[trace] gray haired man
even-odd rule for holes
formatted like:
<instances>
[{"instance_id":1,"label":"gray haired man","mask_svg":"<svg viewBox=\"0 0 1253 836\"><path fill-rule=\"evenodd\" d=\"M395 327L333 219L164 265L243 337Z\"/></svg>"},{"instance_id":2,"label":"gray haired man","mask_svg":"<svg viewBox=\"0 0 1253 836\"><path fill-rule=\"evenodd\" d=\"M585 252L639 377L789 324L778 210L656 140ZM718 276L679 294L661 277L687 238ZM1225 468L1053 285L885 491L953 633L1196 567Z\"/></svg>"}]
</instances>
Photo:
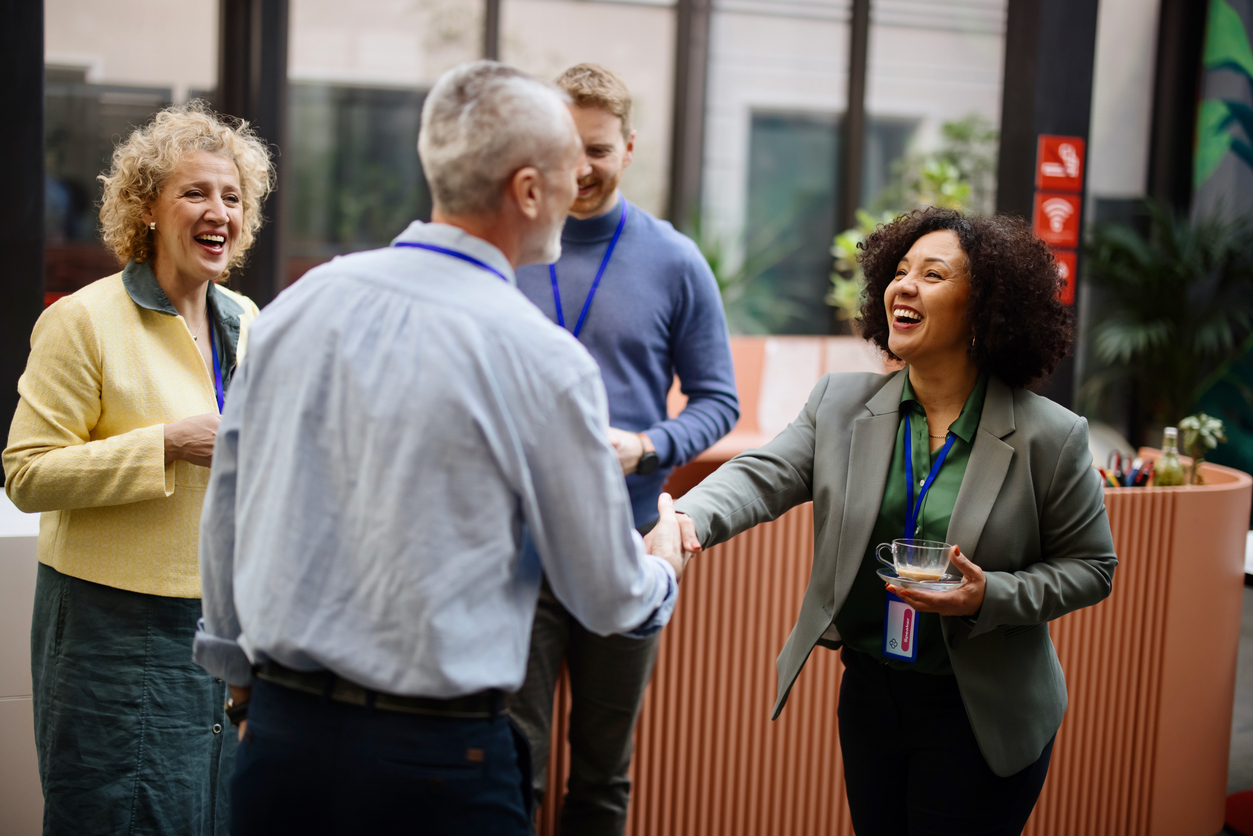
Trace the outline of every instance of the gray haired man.
<instances>
[{"instance_id":1,"label":"gray haired man","mask_svg":"<svg viewBox=\"0 0 1253 836\"><path fill-rule=\"evenodd\" d=\"M253 326L248 361L238 372L223 416L204 511L201 546L204 621L194 646L197 662L230 684L242 741L232 782L232 833L529 833L529 761L525 743L501 711L504 693L522 684L541 571L569 610L597 634L657 632L671 616L684 563L671 502L663 496L653 557L636 534L616 455L607 440L606 398L597 365L571 336L547 321L513 286L516 265L557 259L563 219L575 193L581 146L562 91L500 64L479 62L454 69L439 80L424 105L419 149L436 204L432 224L413 223L389 248L348 256L316 269L267 308ZM521 554L524 525L538 544L542 565Z\"/></svg>"}]
</instances>

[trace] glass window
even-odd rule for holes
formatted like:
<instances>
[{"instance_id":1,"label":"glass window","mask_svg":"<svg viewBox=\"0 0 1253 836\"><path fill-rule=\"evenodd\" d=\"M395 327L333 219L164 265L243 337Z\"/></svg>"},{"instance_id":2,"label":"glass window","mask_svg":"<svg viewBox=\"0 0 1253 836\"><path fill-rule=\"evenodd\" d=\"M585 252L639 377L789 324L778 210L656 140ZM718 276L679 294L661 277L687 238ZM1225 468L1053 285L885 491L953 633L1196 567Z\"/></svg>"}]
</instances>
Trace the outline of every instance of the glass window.
<instances>
[{"instance_id":1,"label":"glass window","mask_svg":"<svg viewBox=\"0 0 1253 836\"><path fill-rule=\"evenodd\" d=\"M291 0L288 134L284 178L289 283L334 255L384 246L414 219L429 219L431 201L415 149L424 95L444 71L481 56L483 9L481 0L427 0L401 4L388 0L357 0L348 16L342 3L331 0Z\"/></svg>"},{"instance_id":2,"label":"glass window","mask_svg":"<svg viewBox=\"0 0 1253 836\"><path fill-rule=\"evenodd\" d=\"M831 267L830 247L835 231L835 196L837 192L838 130L846 104L848 80L849 0L715 0L712 14L700 242L717 268L731 328L740 333L830 333L834 319L824 300Z\"/></svg>"},{"instance_id":3,"label":"glass window","mask_svg":"<svg viewBox=\"0 0 1253 836\"><path fill-rule=\"evenodd\" d=\"M944 201L943 195L968 195L957 201L965 208L983 213L995 209L995 136L1000 120L1005 22L1007 0L875 0L871 5L866 100L867 119L866 164L861 193L863 206L874 211L900 211L917 205ZM951 163L953 168L936 168L936 162Z\"/></svg>"},{"instance_id":4,"label":"glass window","mask_svg":"<svg viewBox=\"0 0 1253 836\"><path fill-rule=\"evenodd\" d=\"M153 14L151 5L137 0L108 4L71 0L45 0L45 196L45 285L52 299L119 270L115 257L100 243L97 213L102 190L96 176L108 169L114 145L164 106L199 95L209 97L216 84L218 31L217 4L177 4L161 7L161 14Z\"/></svg>"},{"instance_id":5,"label":"glass window","mask_svg":"<svg viewBox=\"0 0 1253 836\"><path fill-rule=\"evenodd\" d=\"M637 131L635 157L620 187L627 198L653 214L664 217L668 198L674 81L675 13L672 0L619 0L615 2L587 2L583 0L503 0L501 12L501 60L546 79L554 79L569 67L586 62L602 64L621 76L632 93L634 126Z\"/></svg>"}]
</instances>

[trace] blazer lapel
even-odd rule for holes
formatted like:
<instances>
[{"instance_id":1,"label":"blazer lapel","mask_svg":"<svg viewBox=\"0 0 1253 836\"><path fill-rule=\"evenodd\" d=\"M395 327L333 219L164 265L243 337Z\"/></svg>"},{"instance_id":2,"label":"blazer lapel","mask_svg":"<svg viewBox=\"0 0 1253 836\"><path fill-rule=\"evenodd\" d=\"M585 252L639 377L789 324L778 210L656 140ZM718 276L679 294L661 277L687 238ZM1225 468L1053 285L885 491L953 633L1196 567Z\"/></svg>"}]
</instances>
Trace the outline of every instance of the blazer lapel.
<instances>
[{"instance_id":1,"label":"blazer lapel","mask_svg":"<svg viewBox=\"0 0 1253 836\"><path fill-rule=\"evenodd\" d=\"M845 503L836 559L835 604L837 610L853 582L877 520L893 452L899 421L899 405L907 370L901 370L866 404L869 414L855 420L851 434L849 466L845 490Z\"/></svg>"},{"instance_id":2,"label":"blazer lapel","mask_svg":"<svg viewBox=\"0 0 1253 836\"><path fill-rule=\"evenodd\" d=\"M972 560L976 560L976 552L979 540L1006 475L1014 453L1013 448L1002 440L1015 430L1012 389L994 377L989 380L983 412L962 483L955 502L946 539L948 543L959 545L963 553Z\"/></svg>"}]
</instances>

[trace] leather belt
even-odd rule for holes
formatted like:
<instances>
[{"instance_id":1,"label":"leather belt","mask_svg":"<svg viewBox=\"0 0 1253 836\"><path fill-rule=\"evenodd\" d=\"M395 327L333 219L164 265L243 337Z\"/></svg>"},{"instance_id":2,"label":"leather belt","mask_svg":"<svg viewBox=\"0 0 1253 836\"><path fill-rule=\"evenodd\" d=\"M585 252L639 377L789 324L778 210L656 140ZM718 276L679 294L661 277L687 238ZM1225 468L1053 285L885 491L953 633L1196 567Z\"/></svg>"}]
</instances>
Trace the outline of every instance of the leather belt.
<instances>
[{"instance_id":1,"label":"leather belt","mask_svg":"<svg viewBox=\"0 0 1253 836\"><path fill-rule=\"evenodd\" d=\"M308 694L328 697L331 701L386 711L463 719L490 719L503 713L504 695L502 691L494 689L456 698L444 699L393 695L368 689L328 671L303 672L294 670L268 660L254 671L256 677L271 684Z\"/></svg>"}]
</instances>

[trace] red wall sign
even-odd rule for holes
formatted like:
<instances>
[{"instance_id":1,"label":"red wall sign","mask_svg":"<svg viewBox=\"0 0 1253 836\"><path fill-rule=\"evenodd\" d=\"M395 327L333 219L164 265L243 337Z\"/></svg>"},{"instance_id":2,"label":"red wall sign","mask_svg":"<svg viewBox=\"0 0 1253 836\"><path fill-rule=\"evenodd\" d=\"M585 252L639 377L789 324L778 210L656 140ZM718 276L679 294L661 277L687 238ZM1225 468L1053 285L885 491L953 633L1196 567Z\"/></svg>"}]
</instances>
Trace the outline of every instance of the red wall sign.
<instances>
[{"instance_id":1,"label":"red wall sign","mask_svg":"<svg viewBox=\"0 0 1253 836\"><path fill-rule=\"evenodd\" d=\"M1075 137L1040 135L1038 141L1036 172L1036 188L1044 190L1082 192L1085 144L1083 139Z\"/></svg>"},{"instance_id":2,"label":"red wall sign","mask_svg":"<svg viewBox=\"0 0 1253 836\"><path fill-rule=\"evenodd\" d=\"M1079 195L1036 192L1034 204L1034 233L1050 246L1072 248L1077 247L1079 242L1081 199Z\"/></svg>"},{"instance_id":3,"label":"red wall sign","mask_svg":"<svg viewBox=\"0 0 1253 836\"><path fill-rule=\"evenodd\" d=\"M1075 293L1075 275L1077 267L1077 256L1075 251L1052 249L1052 253L1055 259L1059 273L1066 284L1060 294L1061 301L1067 305L1073 305Z\"/></svg>"}]
</instances>

